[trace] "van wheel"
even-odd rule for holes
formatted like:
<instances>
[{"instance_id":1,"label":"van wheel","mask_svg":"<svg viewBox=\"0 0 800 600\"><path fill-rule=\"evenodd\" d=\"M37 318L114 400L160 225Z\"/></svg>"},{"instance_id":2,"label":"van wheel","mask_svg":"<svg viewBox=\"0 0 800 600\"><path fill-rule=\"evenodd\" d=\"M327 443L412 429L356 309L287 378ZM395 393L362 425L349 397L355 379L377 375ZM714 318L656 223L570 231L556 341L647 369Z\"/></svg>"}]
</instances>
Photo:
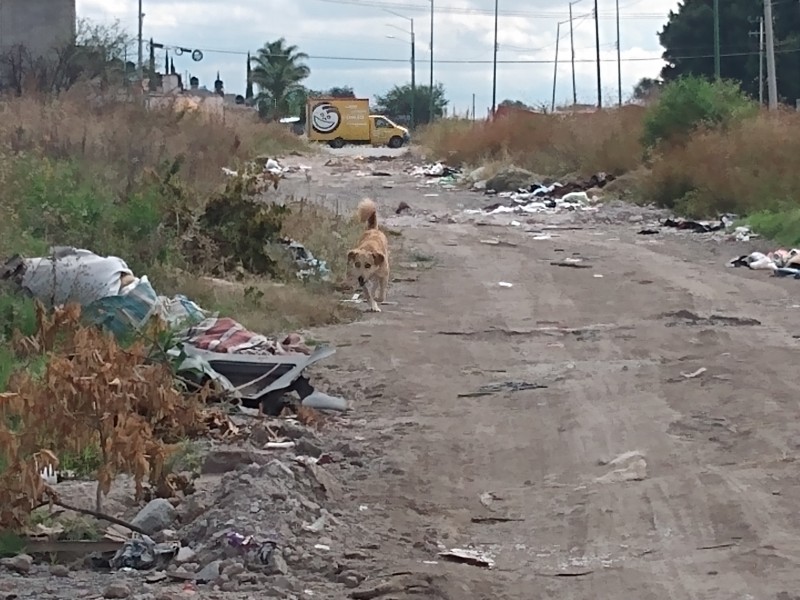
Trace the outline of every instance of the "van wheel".
<instances>
[{"instance_id":1,"label":"van wheel","mask_svg":"<svg viewBox=\"0 0 800 600\"><path fill-rule=\"evenodd\" d=\"M345 141L341 138L337 138L335 139L330 141L329 144L331 148L338 149L344 147L345 143Z\"/></svg>"},{"instance_id":2,"label":"van wheel","mask_svg":"<svg viewBox=\"0 0 800 600\"><path fill-rule=\"evenodd\" d=\"M402 147L403 143L403 139L399 136L394 136L389 140L388 147L396 149Z\"/></svg>"}]
</instances>

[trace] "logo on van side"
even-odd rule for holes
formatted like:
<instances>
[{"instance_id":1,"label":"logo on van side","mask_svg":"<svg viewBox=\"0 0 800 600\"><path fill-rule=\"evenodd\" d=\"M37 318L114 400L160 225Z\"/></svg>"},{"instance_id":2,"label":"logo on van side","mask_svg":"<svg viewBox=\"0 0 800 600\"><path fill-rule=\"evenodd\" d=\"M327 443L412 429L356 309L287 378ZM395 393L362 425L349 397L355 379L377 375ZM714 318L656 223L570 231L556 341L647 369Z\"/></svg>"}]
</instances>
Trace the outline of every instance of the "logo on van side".
<instances>
[{"instance_id":1,"label":"logo on van side","mask_svg":"<svg viewBox=\"0 0 800 600\"><path fill-rule=\"evenodd\" d=\"M340 124L341 120L341 116L338 109L328 102L323 102L314 106L311 113L311 125L316 132L323 134L329 134L336 130Z\"/></svg>"}]
</instances>

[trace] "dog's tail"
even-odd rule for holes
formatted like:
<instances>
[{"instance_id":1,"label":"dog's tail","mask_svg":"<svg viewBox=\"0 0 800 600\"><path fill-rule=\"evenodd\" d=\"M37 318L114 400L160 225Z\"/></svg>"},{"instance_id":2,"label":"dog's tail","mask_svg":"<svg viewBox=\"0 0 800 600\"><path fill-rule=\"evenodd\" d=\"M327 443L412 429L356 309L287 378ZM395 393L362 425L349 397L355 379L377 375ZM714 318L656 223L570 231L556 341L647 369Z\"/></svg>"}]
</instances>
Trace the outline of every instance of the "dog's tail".
<instances>
[{"instance_id":1,"label":"dog's tail","mask_svg":"<svg viewBox=\"0 0 800 600\"><path fill-rule=\"evenodd\" d=\"M360 222L367 222L367 229L377 229L378 225L377 220L377 207L373 200L369 199L364 199L359 203L357 211L358 218Z\"/></svg>"}]
</instances>

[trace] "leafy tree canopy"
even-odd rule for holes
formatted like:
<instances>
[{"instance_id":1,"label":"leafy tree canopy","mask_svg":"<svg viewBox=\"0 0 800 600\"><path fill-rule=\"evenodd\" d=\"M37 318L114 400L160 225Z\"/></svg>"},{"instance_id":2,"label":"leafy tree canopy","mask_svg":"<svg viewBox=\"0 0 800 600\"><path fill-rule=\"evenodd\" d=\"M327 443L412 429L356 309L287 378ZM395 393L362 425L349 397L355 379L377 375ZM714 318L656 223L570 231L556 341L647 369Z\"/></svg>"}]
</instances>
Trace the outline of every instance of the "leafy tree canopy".
<instances>
[{"instance_id":1,"label":"leafy tree canopy","mask_svg":"<svg viewBox=\"0 0 800 600\"><path fill-rule=\"evenodd\" d=\"M676 11L671 11L667 22L658 35L664 50L663 57L669 63L662 69L661 78L668 82L684 75L695 75L709 78L714 76L714 57L713 0L683 0ZM721 77L740 82L744 91L752 96L757 96L759 88L759 64L758 21L763 15L763 4L761 0L728 0L720 3ZM785 101L791 102L800 97L800 8L796 2L774 2L773 7L776 56L776 71L779 96Z\"/></svg>"},{"instance_id":2,"label":"leafy tree canopy","mask_svg":"<svg viewBox=\"0 0 800 600\"><path fill-rule=\"evenodd\" d=\"M251 80L258 90L256 100L262 113L277 117L282 117L290 114L291 106L290 99L303 88L302 83L310 74L310 68L304 63L308 58L307 54L300 52L297 46L287 44L284 37L274 41L266 43L252 58Z\"/></svg>"},{"instance_id":3,"label":"leafy tree canopy","mask_svg":"<svg viewBox=\"0 0 800 600\"><path fill-rule=\"evenodd\" d=\"M430 107L431 91L430 86L416 86L416 94L413 93L410 84L395 86L382 96L376 96L375 101L375 110L388 116L395 118L399 121L406 121L410 118L412 102L414 107L416 123L427 123L431 121ZM433 105L434 118L441 118L448 104L443 86L440 82L433 87Z\"/></svg>"}]
</instances>

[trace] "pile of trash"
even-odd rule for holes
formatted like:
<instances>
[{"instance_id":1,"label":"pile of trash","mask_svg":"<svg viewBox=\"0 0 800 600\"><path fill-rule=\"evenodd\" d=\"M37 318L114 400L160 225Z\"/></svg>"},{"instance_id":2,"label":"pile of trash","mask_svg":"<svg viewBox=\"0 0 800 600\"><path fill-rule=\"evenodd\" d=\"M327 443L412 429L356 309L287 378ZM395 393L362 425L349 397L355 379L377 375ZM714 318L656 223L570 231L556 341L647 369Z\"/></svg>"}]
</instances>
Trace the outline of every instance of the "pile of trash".
<instances>
[{"instance_id":1,"label":"pile of trash","mask_svg":"<svg viewBox=\"0 0 800 600\"><path fill-rule=\"evenodd\" d=\"M49 256L33 258L14 256L0 266L0 279L14 283L19 290L39 300L48 309L76 302L82 309L82 318L87 324L104 328L119 338L143 329L155 317L174 332L174 345L167 353L177 358L184 357L177 370L185 377L199 384L208 379L214 381L223 392L248 407L260 407L271 414L278 414L285 404L284 394L296 391L304 404L313 403L314 407L342 410L343 401L317 392L302 374L307 367L333 354L335 350L329 347L308 348L299 334L293 333L280 341L250 331L232 318L222 318L205 310L184 295L169 297L158 295L146 276L137 277L122 259L114 256L102 257L88 250L54 246Z\"/></svg>"},{"instance_id":2,"label":"pile of trash","mask_svg":"<svg viewBox=\"0 0 800 600\"><path fill-rule=\"evenodd\" d=\"M734 258L728 264L729 267L745 267L754 270L771 270L774 276L785 277L791 277L795 279L800 279L800 249L793 249L789 250L779 249L766 254L759 252L754 252Z\"/></svg>"},{"instance_id":3,"label":"pile of trash","mask_svg":"<svg viewBox=\"0 0 800 600\"><path fill-rule=\"evenodd\" d=\"M431 183L448 188L454 188L457 183L461 180L463 174L461 169L449 166L441 162L436 162L423 165L412 166L406 169L406 174L416 177L426 177Z\"/></svg>"},{"instance_id":4,"label":"pile of trash","mask_svg":"<svg viewBox=\"0 0 800 600\"><path fill-rule=\"evenodd\" d=\"M268 157L259 157L246 166L244 173L246 175L257 175L260 173L267 173L274 176L282 177L288 170L281 165L276 159ZM223 166L222 170L225 175L231 177L238 177L241 173Z\"/></svg>"},{"instance_id":5,"label":"pile of trash","mask_svg":"<svg viewBox=\"0 0 800 600\"><path fill-rule=\"evenodd\" d=\"M710 233L717 234L722 233L729 239L733 241L745 242L758 236L747 226L738 226L730 230L738 219L737 215L729 214L723 214L716 220L696 220L676 218L668 218L654 226L641 229L637 234L642 235L655 235L661 233L659 228L663 227L683 232L702 234Z\"/></svg>"},{"instance_id":6,"label":"pile of trash","mask_svg":"<svg viewBox=\"0 0 800 600\"><path fill-rule=\"evenodd\" d=\"M557 182L548 185L541 183L534 183L524 188L520 188L515 191L498 192L493 189L488 188L483 192L489 196L510 200L511 203L496 202L487 206L480 210L466 210L467 214L481 214L490 215L508 213L544 213L551 214L566 210L597 211L597 197L588 195L589 190L603 188L608 182L613 181L614 177L605 173L599 173L584 181L575 181L564 184Z\"/></svg>"}]
</instances>

